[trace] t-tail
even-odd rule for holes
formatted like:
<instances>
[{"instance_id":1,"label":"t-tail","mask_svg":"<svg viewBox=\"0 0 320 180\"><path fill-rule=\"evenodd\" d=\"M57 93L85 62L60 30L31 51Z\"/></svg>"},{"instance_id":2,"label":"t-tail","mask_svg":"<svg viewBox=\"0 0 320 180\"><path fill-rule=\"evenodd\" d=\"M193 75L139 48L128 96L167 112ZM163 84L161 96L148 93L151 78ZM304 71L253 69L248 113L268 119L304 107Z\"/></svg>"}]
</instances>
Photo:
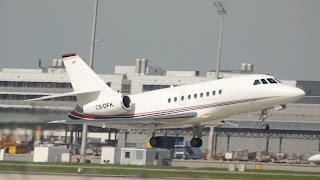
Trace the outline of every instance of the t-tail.
<instances>
[{"instance_id":1,"label":"t-tail","mask_svg":"<svg viewBox=\"0 0 320 180\"><path fill-rule=\"evenodd\" d=\"M66 93L55 95L46 96L39 98L27 100L30 101L43 100L48 99L67 96L76 96L79 112L89 114L97 114L106 115L116 113L118 107L122 107L120 109L127 111L131 109L131 101L129 97L121 94L113 90L92 70L79 56L74 53L71 53L62 55L63 61L68 75L74 91Z\"/></svg>"},{"instance_id":2,"label":"t-tail","mask_svg":"<svg viewBox=\"0 0 320 180\"><path fill-rule=\"evenodd\" d=\"M109 96L118 95L118 93L113 90L94 72L79 56L73 53L62 55L63 61L73 88L74 92L79 92L79 94L76 94L77 98L78 106L82 106L99 98L105 98Z\"/></svg>"}]
</instances>

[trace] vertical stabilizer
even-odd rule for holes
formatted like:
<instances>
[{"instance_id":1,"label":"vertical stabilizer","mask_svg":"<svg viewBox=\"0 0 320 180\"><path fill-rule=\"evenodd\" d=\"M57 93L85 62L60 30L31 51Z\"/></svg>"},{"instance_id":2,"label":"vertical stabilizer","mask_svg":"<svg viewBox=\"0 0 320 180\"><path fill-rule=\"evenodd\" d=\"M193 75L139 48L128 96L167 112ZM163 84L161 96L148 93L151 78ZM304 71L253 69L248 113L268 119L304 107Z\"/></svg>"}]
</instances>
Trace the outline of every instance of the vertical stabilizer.
<instances>
[{"instance_id":1,"label":"vertical stabilizer","mask_svg":"<svg viewBox=\"0 0 320 180\"><path fill-rule=\"evenodd\" d=\"M114 95L119 94L113 90L94 72L79 56L74 53L72 53L68 54L62 55L63 61L68 75L74 91L76 92L79 91L97 91L97 92L90 94L83 94L77 95L77 100L79 105L82 105L92 101L98 98L98 97L105 96L105 97Z\"/></svg>"}]
</instances>

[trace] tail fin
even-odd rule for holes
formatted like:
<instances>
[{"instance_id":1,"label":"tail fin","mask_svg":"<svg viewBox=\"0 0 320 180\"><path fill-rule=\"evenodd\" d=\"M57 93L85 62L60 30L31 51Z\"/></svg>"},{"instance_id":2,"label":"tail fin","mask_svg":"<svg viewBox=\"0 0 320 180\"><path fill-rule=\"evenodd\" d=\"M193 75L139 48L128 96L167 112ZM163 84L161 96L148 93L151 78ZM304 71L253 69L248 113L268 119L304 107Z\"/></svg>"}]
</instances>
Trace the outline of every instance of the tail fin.
<instances>
[{"instance_id":1,"label":"tail fin","mask_svg":"<svg viewBox=\"0 0 320 180\"><path fill-rule=\"evenodd\" d=\"M62 55L63 61L68 75L73 88L75 92L80 91L90 91L94 92L95 91L97 93L85 94L81 94L77 95L77 100L79 105L82 105L92 101L96 99L101 95L106 96L110 96L114 95L119 94L113 90L94 72L79 56L74 53L72 53L68 54Z\"/></svg>"}]
</instances>

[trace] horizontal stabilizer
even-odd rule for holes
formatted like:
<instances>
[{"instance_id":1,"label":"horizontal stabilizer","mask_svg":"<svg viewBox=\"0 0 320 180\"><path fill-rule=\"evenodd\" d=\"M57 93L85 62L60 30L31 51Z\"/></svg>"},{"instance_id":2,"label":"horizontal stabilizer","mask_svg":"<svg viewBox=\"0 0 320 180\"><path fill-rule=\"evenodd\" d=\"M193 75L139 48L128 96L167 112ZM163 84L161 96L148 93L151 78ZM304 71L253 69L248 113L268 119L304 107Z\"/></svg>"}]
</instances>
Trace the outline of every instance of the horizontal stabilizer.
<instances>
[{"instance_id":1,"label":"horizontal stabilizer","mask_svg":"<svg viewBox=\"0 0 320 180\"><path fill-rule=\"evenodd\" d=\"M53 95L45 96L39 98L29 99L24 101L36 101L55 98L61 97L72 96L83 94L85 94L96 93L100 91L101 90L84 90L82 91L76 91L64 93L58 94Z\"/></svg>"}]
</instances>

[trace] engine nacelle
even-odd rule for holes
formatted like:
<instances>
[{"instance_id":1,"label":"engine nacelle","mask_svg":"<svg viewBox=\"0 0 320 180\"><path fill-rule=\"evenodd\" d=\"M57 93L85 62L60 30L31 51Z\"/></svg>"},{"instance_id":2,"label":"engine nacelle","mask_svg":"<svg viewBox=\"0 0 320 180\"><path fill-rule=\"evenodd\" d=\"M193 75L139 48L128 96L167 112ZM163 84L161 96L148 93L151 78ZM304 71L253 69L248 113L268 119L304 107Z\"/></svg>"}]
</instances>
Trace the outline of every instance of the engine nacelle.
<instances>
[{"instance_id":1,"label":"engine nacelle","mask_svg":"<svg viewBox=\"0 0 320 180\"><path fill-rule=\"evenodd\" d=\"M83 106L83 111L85 114L100 115L117 115L125 113L131 110L132 106L132 103L130 97L126 95L115 95L117 96L112 96L105 99L106 100L101 100L101 99L91 102Z\"/></svg>"}]
</instances>

